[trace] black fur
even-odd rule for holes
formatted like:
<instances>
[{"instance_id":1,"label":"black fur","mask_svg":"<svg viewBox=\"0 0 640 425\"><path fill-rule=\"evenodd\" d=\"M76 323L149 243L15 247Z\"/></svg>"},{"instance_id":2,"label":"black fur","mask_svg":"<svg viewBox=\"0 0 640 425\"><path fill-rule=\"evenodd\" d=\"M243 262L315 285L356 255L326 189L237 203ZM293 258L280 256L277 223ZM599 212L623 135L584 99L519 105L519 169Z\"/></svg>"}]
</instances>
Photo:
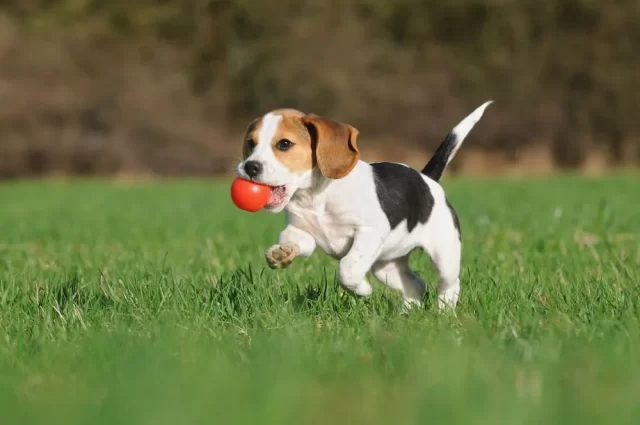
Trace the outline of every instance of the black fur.
<instances>
[{"instance_id":1,"label":"black fur","mask_svg":"<svg viewBox=\"0 0 640 425\"><path fill-rule=\"evenodd\" d=\"M451 132L446 137L437 149L433 156L422 170L421 173L436 181L439 181L446 167L450 157L454 149L458 144L459 140L455 133Z\"/></svg>"},{"instance_id":2,"label":"black fur","mask_svg":"<svg viewBox=\"0 0 640 425\"><path fill-rule=\"evenodd\" d=\"M412 231L419 223L425 224L430 217L434 204L434 199L427 184L416 170L400 164L385 162L372 164L378 198L382 208L388 219L392 229L399 225L403 220L407 220L408 231Z\"/></svg>"}]
</instances>

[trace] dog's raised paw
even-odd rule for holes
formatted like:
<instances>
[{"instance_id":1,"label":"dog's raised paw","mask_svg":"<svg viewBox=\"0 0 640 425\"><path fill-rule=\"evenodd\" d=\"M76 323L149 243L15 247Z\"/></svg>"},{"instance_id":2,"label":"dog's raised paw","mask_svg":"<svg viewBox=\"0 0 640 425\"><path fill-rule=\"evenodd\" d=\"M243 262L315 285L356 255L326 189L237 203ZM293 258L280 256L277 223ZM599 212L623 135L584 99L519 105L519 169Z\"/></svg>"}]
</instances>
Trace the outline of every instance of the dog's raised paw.
<instances>
[{"instance_id":1,"label":"dog's raised paw","mask_svg":"<svg viewBox=\"0 0 640 425\"><path fill-rule=\"evenodd\" d=\"M281 245L274 245L267 249L265 253L265 257L268 264L270 268L275 269L286 268L292 263L296 256L298 252L297 246L290 244L285 244Z\"/></svg>"}]
</instances>

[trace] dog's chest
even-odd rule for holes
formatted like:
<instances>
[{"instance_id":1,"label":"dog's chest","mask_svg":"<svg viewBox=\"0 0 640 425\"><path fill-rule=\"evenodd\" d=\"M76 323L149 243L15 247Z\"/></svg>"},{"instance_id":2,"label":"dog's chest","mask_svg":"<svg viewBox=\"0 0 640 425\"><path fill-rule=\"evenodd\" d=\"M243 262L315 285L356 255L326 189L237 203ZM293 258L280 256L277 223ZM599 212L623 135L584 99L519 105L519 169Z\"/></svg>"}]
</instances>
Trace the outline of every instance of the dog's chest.
<instances>
[{"instance_id":1,"label":"dog's chest","mask_svg":"<svg viewBox=\"0 0 640 425\"><path fill-rule=\"evenodd\" d=\"M352 244L355 231L354 227L347 216L329 205L321 198L307 198L298 200L294 205L290 205L288 209L289 223L308 233L314 238L317 245L320 248L327 254L337 258L342 258L349 250Z\"/></svg>"}]
</instances>

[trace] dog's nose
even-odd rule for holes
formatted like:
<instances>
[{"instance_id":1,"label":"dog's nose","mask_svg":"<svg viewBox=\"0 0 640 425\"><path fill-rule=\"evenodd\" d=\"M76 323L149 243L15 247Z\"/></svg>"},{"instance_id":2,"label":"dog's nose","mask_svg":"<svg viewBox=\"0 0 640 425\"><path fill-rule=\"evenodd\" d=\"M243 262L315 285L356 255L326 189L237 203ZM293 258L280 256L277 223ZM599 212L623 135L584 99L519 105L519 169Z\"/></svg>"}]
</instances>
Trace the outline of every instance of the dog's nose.
<instances>
[{"instance_id":1,"label":"dog's nose","mask_svg":"<svg viewBox=\"0 0 640 425\"><path fill-rule=\"evenodd\" d=\"M254 178L256 177L262 172L263 168L261 163L256 161L247 161L244 166L244 169L247 174L250 178Z\"/></svg>"}]
</instances>

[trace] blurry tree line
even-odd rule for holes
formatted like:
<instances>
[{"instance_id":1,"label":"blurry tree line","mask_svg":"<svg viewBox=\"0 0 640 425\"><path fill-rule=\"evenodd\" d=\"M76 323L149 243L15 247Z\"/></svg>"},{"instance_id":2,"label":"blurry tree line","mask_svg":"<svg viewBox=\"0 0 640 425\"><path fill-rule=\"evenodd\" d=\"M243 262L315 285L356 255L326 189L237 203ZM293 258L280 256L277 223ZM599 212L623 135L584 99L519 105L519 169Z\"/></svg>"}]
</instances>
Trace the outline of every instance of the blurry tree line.
<instances>
[{"instance_id":1,"label":"blurry tree line","mask_svg":"<svg viewBox=\"0 0 640 425\"><path fill-rule=\"evenodd\" d=\"M287 106L330 116L356 126L372 147L393 143L423 147L426 158L449 128L486 99L497 100L473 145L517 156L523 147L539 144L551 150L556 165L578 167L592 148L605 148L612 163L640 162L637 113L640 100L640 3L636 0L87 0L0 0L0 177L57 173L104 174L125 171L144 171L162 174L211 174L229 171L240 154L239 139L248 120L275 107Z\"/></svg>"}]
</instances>

